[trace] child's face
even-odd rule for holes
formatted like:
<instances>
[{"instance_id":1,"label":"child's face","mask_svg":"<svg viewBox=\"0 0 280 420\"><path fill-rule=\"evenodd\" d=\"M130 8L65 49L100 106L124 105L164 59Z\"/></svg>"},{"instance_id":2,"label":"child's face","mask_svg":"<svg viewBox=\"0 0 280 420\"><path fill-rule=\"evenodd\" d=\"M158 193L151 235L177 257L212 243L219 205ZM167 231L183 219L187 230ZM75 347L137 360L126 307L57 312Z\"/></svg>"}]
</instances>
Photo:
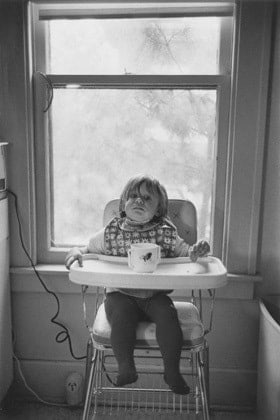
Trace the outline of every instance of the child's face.
<instances>
[{"instance_id":1,"label":"child's face","mask_svg":"<svg viewBox=\"0 0 280 420\"><path fill-rule=\"evenodd\" d=\"M126 214L130 219L140 223L148 221L152 219L155 215L157 211L159 204L159 199L158 194L149 192L147 189L145 184L140 185L139 193L136 191L131 192L125 204L125 208L124 209Z\"/></svg>"}]
</instances>

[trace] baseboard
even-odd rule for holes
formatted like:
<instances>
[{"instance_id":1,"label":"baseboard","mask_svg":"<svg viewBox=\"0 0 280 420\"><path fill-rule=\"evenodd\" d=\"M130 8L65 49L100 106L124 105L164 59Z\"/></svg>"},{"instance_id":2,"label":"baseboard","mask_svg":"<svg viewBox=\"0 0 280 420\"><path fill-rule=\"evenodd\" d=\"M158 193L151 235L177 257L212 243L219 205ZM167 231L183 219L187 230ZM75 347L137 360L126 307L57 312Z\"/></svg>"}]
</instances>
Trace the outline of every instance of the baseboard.
<instances>
[{"instance_id":1,"label":"baseboard","mask_svg":"<svg viewBox=\"0 0 280 420\"><path fill-rule=\"evenodd\" d=\"M256 391L257 375L255 371L226 369L210 369L210 399L211 407L216 410L243 411L254 410L256 403ZM47 402L65 403L65 383L66 379L71 372L78 372L84 376L85 370L85 362L73 361L74 362L57 361L57 362L41 360L21 360L20 364L22 372L29 387L31 387L39 397ZM18 399L33 400L37 398L26 388L20 375L18 365L15 365L14 398Z\"/></svg>"}]
</instances>

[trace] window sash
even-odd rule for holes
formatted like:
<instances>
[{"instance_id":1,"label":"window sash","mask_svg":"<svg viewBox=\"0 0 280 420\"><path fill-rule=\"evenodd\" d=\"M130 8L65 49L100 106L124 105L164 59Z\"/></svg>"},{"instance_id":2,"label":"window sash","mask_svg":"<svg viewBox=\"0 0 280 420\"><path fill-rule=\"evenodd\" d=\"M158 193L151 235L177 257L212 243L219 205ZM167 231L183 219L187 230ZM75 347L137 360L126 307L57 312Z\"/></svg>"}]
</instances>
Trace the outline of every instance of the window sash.
<instances>
[{"instance_id":1,"label":"window sash","mask_svg":"<svg viewBox=\"0 0 280 420\"><path fill-rule=\"evenodd\" d=\"M217 121L217 130L218 136L216 153L219 157L227 155L227 140L219 141L219 139L227 139L228 135L230 88L230 76L141 76L127 75L113 76L47 75L54 88L64 88L70 85L79 85L85 88L118 89L192 89L216 89L218 98ZM38 175L38 185L40 189L40 194L46 197L46 202L38 202L38 220L47 220L47 223L38 223L38 237L45 239L38 242L38 254L40 261L57 262L61 261L61 254L65 252L64 248L55 248L51 246L51 222L50 218L51 194L49 182L51 175L49 164L49 130L48 113L38 112L36 120L36 138L44 139L44 146L36 142L37 148L37 155L42 158L37 161L41 169ZM226 159L219 159L219 164L216 168L214 176L215 180L212 202L212 232L213 254L222 257L223 219L225 200ZM41 110L45 108L46 102L46 84L39 72L35 76L35 83L36 99L35 108ZM219 208L219 213L214 209Z\"/></svg>"},{"instance_id":2,"label":"window sash","mask_svg":"<svg viewBox=\"0 0 280 420\"><path fill-rule=\"evenodd\" d=\"M30 6L30 16L32 16L33 36L33 51L35 51L34 64L35 70L45 73L46 63L46 58L49 52L46 49L46 44L45 40L48 36L47 31L43 20L64 19L102 18L100 15L90 15L91 11L97 9L105 12L103 19L112 18L105 13L112 4L117 12L114 18L119 18L160 17L159 10L164 10L164 17L223 17L234 16L236 8L234 1L212 4L199 2L195 3L182 2L174 3L167 2L163 3L158 2L150 3L136 1L132 6L129 1L124 4L119 3L119 8L116 8L118 4L109 2L93 4L89 1L84 4L71 4L55 3L50 6L49 4L38 4L32 3ZM232 58L234 27L234 19L231 21L222 19L221 24L220 49L219 62L219 70L218 74L227 76L231 75L232 69ZM139 14L145 9L147 13L144 17ZM88 15L82 14L86 9ZM138 6L135 10L134 6Z\"/></svg>"}]
</instances>

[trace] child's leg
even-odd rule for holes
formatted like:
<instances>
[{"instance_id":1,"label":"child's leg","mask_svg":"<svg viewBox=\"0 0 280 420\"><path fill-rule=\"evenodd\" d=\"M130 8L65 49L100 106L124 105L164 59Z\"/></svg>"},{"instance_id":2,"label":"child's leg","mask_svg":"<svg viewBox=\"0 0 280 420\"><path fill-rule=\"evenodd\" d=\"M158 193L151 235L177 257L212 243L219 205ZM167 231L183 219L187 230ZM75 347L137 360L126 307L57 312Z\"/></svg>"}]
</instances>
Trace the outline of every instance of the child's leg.
<instances>
[{"instance_id":1,"label":"child's leg","mask_svg":"<svg viewBox=\"0 0 280 420\"><path fill-rule=\"evenodd\" d=\"M182 343L182 331L178 319L177 311L171 299L167 296L163 294L159 294L154 296L150 299L145 312L156 324L156 336L162 354L164 366L164 379L174 393L181 394L188 394L190 390L188 386L180 373L180 362Z\"/></svg>"},{"instance_id":2,"label":"child's leg","mask_svg":"<svg viewBox=\"0 0 280 420\"><path fill-rule=\"evenodd\" d=\"M116 383L117 386L121 386L137 381L137 375L133 355L136 336L136 330L140 317L140 311L138 306L133 297L117 292L107 294L105 302L105 309L108 320L111 326L111 344L118 364L119 372Z\"/></svg>"}]
</instances>

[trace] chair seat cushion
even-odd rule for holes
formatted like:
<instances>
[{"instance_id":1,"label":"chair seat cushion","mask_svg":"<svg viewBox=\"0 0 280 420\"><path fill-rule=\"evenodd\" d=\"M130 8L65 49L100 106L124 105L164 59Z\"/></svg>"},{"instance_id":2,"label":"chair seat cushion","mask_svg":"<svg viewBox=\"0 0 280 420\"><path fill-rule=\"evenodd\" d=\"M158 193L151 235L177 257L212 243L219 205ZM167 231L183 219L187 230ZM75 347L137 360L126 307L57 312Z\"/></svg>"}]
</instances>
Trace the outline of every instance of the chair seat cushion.
<instances>
[{"instance_id":1,"label":"chair seat cushion","mask_svg":"<svg viewBox=\"0 0 280 420\"><path fill-rule=\"evenodd\" d=\"M204 339L204 328L199 316L199 312L196 306L189 302L173 302L177 310L179 320L183 334L183 347L187 347L187 348L196 346L202 343ZM97 345L110 346L110 342L111 328L106 316L104 304L102 302L97 312L93 327L93 338ZM155 332L156 327L154 322L140 322L137 328L136 337L136 347L157 347L157 342Z\"/></svg>"}]
</instances>

